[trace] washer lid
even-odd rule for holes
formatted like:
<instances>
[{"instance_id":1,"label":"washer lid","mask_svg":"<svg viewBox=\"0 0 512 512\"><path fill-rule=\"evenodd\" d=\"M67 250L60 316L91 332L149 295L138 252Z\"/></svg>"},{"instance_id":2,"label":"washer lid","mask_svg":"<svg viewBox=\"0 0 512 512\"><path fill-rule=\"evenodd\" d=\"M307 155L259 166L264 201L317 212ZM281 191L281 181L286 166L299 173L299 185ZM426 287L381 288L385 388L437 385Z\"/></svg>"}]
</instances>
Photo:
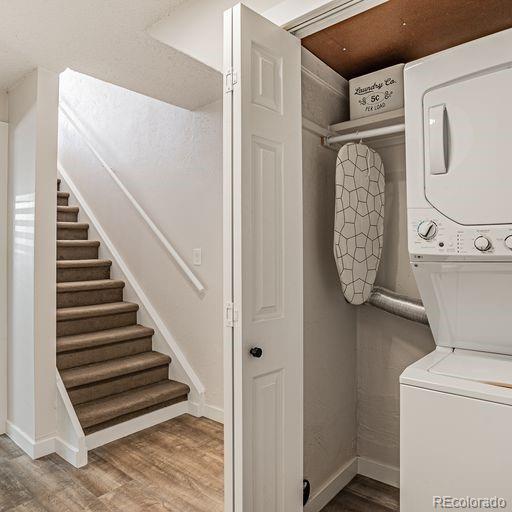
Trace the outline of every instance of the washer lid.
<instances>
[{"instance_id":1,"label":"washer lid","mask_svg":"<svg viewBox=\"0 0 512 512\"><path fill-rule=\"evenodd\" d=\"M512 356L480 352L462 349L451 349L443 347L437 347L435 351L424 357L407 368L400 377L400 384L443 393L447 393L512 406Z\"/></svg>"},{"instance_id":2,"label":"washer lid","mask_svg":"<svg viewBox=\"0 0 512 512\"><path fill-rule=\"evenodd\" d=\"M488 384L495 386L507 388L512 388L512 356L480 352L468 350L455 349L452 353L437 363L429 369L430 373Z\"/></svg>"}]
</instances>

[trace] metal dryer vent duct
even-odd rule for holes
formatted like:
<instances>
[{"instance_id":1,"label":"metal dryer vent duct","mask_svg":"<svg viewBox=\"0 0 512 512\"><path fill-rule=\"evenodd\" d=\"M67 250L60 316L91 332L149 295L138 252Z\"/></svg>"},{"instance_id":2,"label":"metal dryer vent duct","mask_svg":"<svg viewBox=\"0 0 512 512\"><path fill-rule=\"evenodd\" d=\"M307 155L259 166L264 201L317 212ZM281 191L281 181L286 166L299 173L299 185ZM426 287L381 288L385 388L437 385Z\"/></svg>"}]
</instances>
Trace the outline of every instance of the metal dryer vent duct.
<instances>
[{"instance_id":1,"label":"metal dryer vent duct","mask_svg":"<svg viewBox=\"0 0 512 512\"><path fill-rule=\"evenodd\" d=\"M429 323L425 309L421 300L409 298L381 287L374 287L369 298L368 302L374 306L390 313L412 321L428 325Z\"/></svg>"}]
</instances>

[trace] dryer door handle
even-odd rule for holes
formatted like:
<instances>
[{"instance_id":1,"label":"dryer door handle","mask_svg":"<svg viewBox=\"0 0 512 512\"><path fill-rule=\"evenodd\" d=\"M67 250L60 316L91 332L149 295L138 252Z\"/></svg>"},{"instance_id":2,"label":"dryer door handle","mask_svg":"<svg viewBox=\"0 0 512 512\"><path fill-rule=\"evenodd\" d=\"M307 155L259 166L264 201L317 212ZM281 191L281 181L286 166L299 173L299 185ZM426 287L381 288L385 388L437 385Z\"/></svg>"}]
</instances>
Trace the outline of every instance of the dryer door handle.
<instances>
[{"instance_id":1,"label":"dryer door handle","mask_svg":"<svg viewBox=\"0 0 512 512\"><path fill-rule=\"evenodd\" d=\"M429 156L429 166L430 174L435 175L443 174L447 173L447 129L446 108L445 103L428 108L428 118L429 142L428 146Z\"/></svg>"}]
</instances>

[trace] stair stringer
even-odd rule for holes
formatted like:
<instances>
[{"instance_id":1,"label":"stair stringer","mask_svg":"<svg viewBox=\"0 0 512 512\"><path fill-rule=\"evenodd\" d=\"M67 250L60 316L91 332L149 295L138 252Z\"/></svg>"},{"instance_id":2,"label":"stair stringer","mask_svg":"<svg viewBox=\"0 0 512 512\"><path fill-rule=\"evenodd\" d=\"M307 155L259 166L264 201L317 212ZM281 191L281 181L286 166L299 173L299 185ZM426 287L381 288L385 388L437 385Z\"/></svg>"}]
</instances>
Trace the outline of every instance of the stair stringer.
<instances>
[{"instance_id":1,"label":"stair stringer","mask_svg":"<svg viewBox=\"0 0 512 512\"><path fill-rule=\"evenodd\" d=\"M57 395L56 400L57 434L55 441L55 449L56 453L69 463L78 468L87 465L88 459L88 452L85 435L58 370L56 370Z\"/></svg>"},{"instance_id":2,"label":"stair stringer","mask_svg":"<svg viewBox=\"0 0 512 512\"><path fill-rule=\"evenodd\" d=\"M191 388L188 400L188 412L195 416L203 417L205 398L205 389L203 384L172 334L144 292L142 288L117 250L103 227L63 166L58 162L58 170L63 181L60 186L66 185L66 190L80 207L79 219L89 223L89 239L96 239L101 242L100 246L101 258L112 259L112 273L114 278L124 280L126 285L124 291L126 300L139 304L138 318L141 324L151 327L156 331L153 337L153 350L163 353L171 357L172 361L169 367L169 375L173 379L187 384Z\"/></svg>"}]
</instances>

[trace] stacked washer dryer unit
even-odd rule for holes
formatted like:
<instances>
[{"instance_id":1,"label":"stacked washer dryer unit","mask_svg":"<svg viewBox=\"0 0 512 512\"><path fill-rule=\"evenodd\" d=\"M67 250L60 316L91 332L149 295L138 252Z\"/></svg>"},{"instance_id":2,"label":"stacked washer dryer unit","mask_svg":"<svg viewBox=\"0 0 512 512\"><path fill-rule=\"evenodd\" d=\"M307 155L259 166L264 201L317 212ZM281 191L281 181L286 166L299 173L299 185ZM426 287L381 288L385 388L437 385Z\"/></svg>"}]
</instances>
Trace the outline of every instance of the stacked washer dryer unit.
<instances>
[{"instance_id":1,"label":"stacked washer dryer unit","mask_svg":"<svg viewBox=\"0 0 512 512\"><path fill-rule=\"evenodd\" d=\"M437 346L436 350L405 370L400 379L401 394L401 512L423 512L443 509L442 504L457 503L462 510L487 510L480 500L497 498L497 509L512 510L512 28L411 63L405 68L407 194L408 208L408 240L411 263Z\"/></svg>"}]
</instances>

